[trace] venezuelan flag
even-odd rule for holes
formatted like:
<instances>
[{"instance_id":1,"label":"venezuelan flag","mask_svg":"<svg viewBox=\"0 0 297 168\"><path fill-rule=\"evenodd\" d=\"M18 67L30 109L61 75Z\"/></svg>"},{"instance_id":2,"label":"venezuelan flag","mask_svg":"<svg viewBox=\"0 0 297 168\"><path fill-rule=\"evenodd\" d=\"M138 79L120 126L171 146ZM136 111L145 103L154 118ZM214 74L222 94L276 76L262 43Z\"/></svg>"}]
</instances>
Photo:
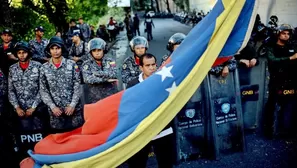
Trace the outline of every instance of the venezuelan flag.
<instances>
[{"instance_id":1,"label":"venezuelan flag","mask_svg":"<svg viewBox=\"0 0 297 168\"><path fill-rule=\"evenodd\" d=\"M154 74L143 82L131 88L111 96L96 103L85 106L85 123L82 127L70 132L59 134L49 135L35 146L35 151L29 151L32 160L26 160L21 164L22 168L32 167L75 168L87 167L102 168L116 167L133 155L142 148L170 122L187 102L199 86L216 60L225 60L236 53L245 46L250 36L257 10L257 0L218 0L215 6L208 16L201 21L188 35L182 44L173 54L167 64Z\"/></svg>"}]
</instances>

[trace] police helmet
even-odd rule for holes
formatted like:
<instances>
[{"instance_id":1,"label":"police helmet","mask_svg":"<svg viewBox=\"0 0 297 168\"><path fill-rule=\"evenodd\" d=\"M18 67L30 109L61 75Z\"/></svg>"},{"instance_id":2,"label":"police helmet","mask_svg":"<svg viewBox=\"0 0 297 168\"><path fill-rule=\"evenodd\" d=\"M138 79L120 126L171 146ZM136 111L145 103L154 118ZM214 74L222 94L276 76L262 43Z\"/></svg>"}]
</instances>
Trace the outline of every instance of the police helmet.
<instances>
[{"instance_id":1,"label":"police helmet","mask_svg":"<svg viewBox=\"0 0 297 168\"><path fill-rule=\"evenodd\" d=\"M52 37L49 41L49 42L46 47L45 49L45 53L49 54L50 56L49 52L50 54L50 48L54 46L57 46L61 48L62 50L62 55L66 55L67 51L67 49L62 38L57 36Z\"/></svg>"},{"instance_id":2,"label":"police helmet","mask_svg":"<svg viewBox=\"0 0 297 168\"><path fill-rule=\"evenodd\" d=\"M288 24L283 24L279 26L278 30L278 34L282 32L283 31L289 31L291 35L292 34L294 33L294 30L292 26Z\"/></svg>"},{"instance_id":3,"label":"police helmet","mask_svg":"<svg viewBox=\"0 0 297 168\"><path fill-rule=\"evenodd\" d=\"M176 33L170 37L167 45L167 50L170 50L168 51L173 52L174 45L178 45L181 44L186 37L186 35L182 33Z\"/></svg>"},{"instance_id":4,"label":"police helmet","mask_svg":"<svg viewBox=\"0 0 297 168\"><path fill-rule=\"evenodd\" d=\"M14 47L14 51L16 55L19 50L23 50L26 51L31 57L31 54L30 47L28 43L24 41L19 41L21 42L17 42Z\"/></svg>"},{"instance_id":5,"label":"police helmet","mask_svg":"<svg viewBox=\"0 0 297 168\"><path fill-rule=\"evenodd\" d=\"M133 38L130 42L130 48L133 53L134 51L134 47L138 45L143 45L146 49L147 50L149 46L148 43L147 39L145 37L139 36L137 36Z\"/></svg>"},{"instance_id":6,"label":"police helmet","mask_svg":"<svg viewBox=\"0 0 297 168\"><path fill-rule=\"evenodd\" d=\"M105 53L107 52L106 47L106 43L103 39L99 38L95 38L91 40L90 40L88 44L88 46L89 52L90 52L95 49L102 49L104 52Z\"/></svg>"}]
</instances>

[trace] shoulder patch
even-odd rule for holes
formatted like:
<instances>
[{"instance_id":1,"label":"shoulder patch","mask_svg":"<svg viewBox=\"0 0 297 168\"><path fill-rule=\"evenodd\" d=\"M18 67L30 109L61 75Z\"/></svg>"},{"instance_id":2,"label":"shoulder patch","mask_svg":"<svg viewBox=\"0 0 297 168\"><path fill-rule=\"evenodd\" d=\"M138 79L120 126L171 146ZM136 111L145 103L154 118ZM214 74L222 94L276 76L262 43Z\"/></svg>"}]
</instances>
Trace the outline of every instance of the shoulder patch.
<instances>
[{"instance_id":1,"label":"shoulder patch","mask_svg":"<svg viewBox=\"0 0 297 168\"><path fill-rule=\"evenodd\" d=\"M74 68L76 72L79 72L80 71L78 65L75 65Z\"/></svg>"},{"instance_id":2,"label":"shoulder patch","mask_svg":"<svg viewBox=\"0 0 297 168\"><path fill-rule=\"evenodd\" d=\"M127 64L123 64L122 68L125 70L127 68Z\"/></svg>"},{"instance_id":3,"label":"shoulder patch","mask_svg":"<svg viewBox=\"0 0 297 168\"><path fill-rule=\"evenodd\" d=\"M117 66L115 65L117 64L113 61L108 63L113 67Z\"/></svg>"}]
</instances>

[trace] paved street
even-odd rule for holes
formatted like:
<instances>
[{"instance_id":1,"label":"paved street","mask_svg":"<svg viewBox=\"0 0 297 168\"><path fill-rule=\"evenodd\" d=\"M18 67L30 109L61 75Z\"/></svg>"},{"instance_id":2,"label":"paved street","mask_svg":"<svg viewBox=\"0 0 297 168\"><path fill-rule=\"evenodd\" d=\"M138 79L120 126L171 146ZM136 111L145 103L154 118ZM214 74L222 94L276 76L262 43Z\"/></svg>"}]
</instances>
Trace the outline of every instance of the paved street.
<instances>
[{"instance_id":1,"label":"paved street","mask_svg":"<svg viewBox=\"0 0 297 168\"><path fill-rule=\"evenodd\" d=\"M246 153L237 153L228 155L224 157L219 160L215 160L201 159L194 161L190 161L182 163L175 167L182 168L195 168L197 167L210 168L267 168L265 167L274 168L297 168L297 145L296 138L292 140L279 140L281 139L269 140L265 139L258 133L246 133ZM170 36L177 32L181 32L186 34L190 31L190 27L182 24L171 19L154 19L155 27L156 27L153 31L153 35L154 39L149 42L150 47L148 52L156 55L158 60L159 65L163 55L167 53L166 46L168 40ZM118 68L121 66L124 59L132 54L128 46L128 41L124 30L118 38L118 42L113 46L109 54L117 61ZM157 167L155 157L150 157L147 167L152 168ZM143 26L141 26L141 32L144 36L143 30ZM120 78L120 71L119 76Z\"/></svg>"}]
</instances>

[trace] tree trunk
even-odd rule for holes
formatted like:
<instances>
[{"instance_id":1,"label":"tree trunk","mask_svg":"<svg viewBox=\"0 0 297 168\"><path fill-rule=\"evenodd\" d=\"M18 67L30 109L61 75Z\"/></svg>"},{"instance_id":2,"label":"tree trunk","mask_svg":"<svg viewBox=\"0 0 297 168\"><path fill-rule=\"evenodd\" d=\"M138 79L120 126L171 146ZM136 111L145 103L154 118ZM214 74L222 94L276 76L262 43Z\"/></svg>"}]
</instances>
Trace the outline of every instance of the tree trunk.
<instances>
[{"instance_id":1,"label":"tree trunk","mask_svg":"<svg viewBox=\"0 0 297 168\"><path fill-rule=\"evenodd\" d=\"M167 8L168 13L171 13L169 2L169 0L165 0L165 1Z\"/></svg>"},{"instance_id":2,"label":"tree trunk","mask_svg":"<svg viewBox=\"0 0 297 168\"><path fill-rule=\"evenodd\" d=\"M1 4L0 5L0 13L2 17L1 16L0 22L0 26L2 26L6 28L10 28L10 29L12 28L12 24L11 9L9 6L10 5L8 0L3 0Z\"/></svg>"},{"instance_id":3,"label":"tree trunk","mask_svg":"<svg viewBox=\"0 0 297 168\"><path fill-rule=\"evenodd\" d=\"M156 5L156 9L159 14L160 12L159 1L157 0L155 0Z\"/></svg>"}]
</instances>

